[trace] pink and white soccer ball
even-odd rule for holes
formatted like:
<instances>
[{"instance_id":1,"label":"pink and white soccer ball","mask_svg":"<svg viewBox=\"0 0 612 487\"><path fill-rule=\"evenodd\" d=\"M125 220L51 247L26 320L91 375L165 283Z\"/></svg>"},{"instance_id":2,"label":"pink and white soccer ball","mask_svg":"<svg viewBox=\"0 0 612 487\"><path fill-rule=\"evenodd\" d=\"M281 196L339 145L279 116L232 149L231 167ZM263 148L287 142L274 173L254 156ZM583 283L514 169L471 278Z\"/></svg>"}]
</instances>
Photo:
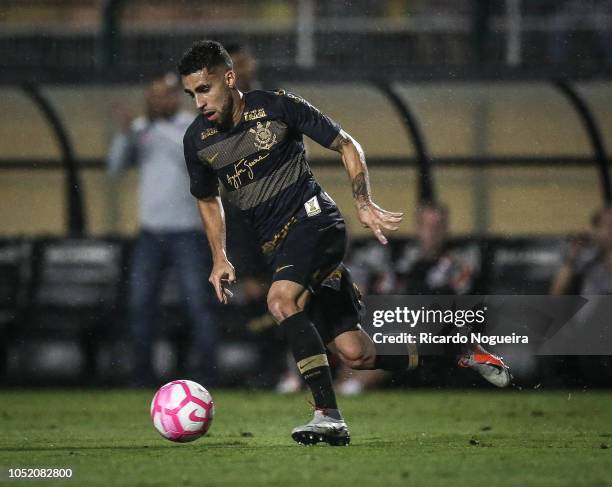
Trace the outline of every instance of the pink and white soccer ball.
<instances>
[{"instance_id":1,"label":"pink and white soccer ball","mask_svg":"<svg viewBox=\"0 0 612 487\"><path fill-rule=\"evenodd\" d=\"M154 426L163 437L176 442L190 442L206 434L211 425L214 414L214 406L212 397L208 391L198 383L188 380L175 380L161 387L154 396L151 405L151 415Z\"/></svg>"}]
</instances>

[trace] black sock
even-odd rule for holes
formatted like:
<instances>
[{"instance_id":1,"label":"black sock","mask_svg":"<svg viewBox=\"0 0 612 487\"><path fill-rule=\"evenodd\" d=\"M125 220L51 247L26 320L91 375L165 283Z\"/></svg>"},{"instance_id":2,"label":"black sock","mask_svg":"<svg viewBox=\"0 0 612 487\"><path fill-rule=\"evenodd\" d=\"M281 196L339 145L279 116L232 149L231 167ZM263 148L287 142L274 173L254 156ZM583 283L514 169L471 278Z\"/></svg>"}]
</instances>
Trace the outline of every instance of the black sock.
<instances>
[{"instance_id":1,"label":"black sock","mask_svg":"<svg viewBox=\"0 0 612 487\"><path fill-rule=\"evenodd\" d=\"M408 355L377 355L375 359L374 368L390 371L395 371L412 370L417 368L419 364L419 357L416 345L412 344L408 344Z\"/></svg>"},{"instance_id":2,"label":"black sock","mask_svg":"<svg viewBox=\"0 0 612 487\"><path fill-rule=\"evenodd\" d=\"M325 347L316 329L307 316L305 312L300 312L283 320L280 324L286 336L300 373L310 388L317 408L324 409L337 409L336 399L332 384L331 372L327 359Z\"/></svg>"}]
</instances>

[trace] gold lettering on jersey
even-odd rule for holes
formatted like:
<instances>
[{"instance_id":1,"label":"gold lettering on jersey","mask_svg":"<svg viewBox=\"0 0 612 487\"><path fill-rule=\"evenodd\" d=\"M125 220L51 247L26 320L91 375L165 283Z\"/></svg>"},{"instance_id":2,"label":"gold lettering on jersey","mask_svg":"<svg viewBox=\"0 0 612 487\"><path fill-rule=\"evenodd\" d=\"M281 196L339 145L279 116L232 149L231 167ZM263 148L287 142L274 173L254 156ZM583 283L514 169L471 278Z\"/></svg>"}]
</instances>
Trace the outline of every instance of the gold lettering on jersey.
<instances>
[{"instance_id":1,"label":"gold lettering on jersey","mask_svg":"<svg viewBox=\"0 0 612 487\"><path fill-rule=\"evenodd\" d=\"M201 133L201 140L204 140L211 136L216 134L218 133L218 129L216 128L209 128Z\"/></svg>"},{"instance_id":2,"label":"gold lettering on jersey","mask_svg":"<svg viewBox=\"0 0 612 487\"><path fill-rule=\"evenodd\" d=\"M254 176L253 167L257 165L260 162L268 157L269 153L267 154L263 154L254 159L249 162L245 157L234 164L234 174L226 176L228 184L234 187L234 189L238 189L244 184L242 180L243 175L247 177L249 180L253 180Z\"/></svg>"},{"instance_id":3,"label":"gold lettering on jersey","mask_svg":"<svg viewBox=\"0 0 612 487\"><path fill-rule=\"evenodd\" d=\"M264 108L259 108L254 110L248 111L244 113L244 120L246 121L250 121L266 117L267 115Z\"/></svg>"},{"instance_id":4,"label":"gold lettering on jersey","mask_svg":"<svg viewBox=\"0 0 612 487\"><path fill-rule=\"evenodd\" d=\"M269 128L271 122L267 121L265 125L258 121L255 129L252 128L248 131L255 134L255 139L254 143L256 147L261 150L268 150L276 143L277 137Z\"/></svg>"}]
</instances>

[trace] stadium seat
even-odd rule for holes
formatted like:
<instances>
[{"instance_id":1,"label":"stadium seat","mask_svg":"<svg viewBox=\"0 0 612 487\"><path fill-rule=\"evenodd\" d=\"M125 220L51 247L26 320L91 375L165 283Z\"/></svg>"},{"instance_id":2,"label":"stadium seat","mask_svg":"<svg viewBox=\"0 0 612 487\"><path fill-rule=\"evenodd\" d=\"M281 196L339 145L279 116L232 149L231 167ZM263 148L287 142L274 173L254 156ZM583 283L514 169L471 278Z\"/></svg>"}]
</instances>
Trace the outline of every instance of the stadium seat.
<instances>
[{"instance_id":1,"label":"stadium seat","mask_svg":"<svg viewBox=\"0 0 612 487\"><path fill-rule=\"evenodd\" d=\"M0 295L3 299L0 299L0 379L4 381L8 357L8 351L13 332L22 318L30 275L30 261L32 246L30 242L19 239L8 239L0 241Z\"/></svg>"},{"instance_id":2,"label":"stadium seat","mask_svg":"<svg viewBox=\"0 0 612 487\"><path fill-rule=\"evenodd\" d=\"M120 326L123 305L122 300L123 245L121 241L90 239L45 239L37 242L34 247L31 285L29 293L29 302L20 326L14 330L13 342L19 348L16 369L21 380L25 375L43 379L51 376L72 382L95 383L97 375L97 356L101 342L117 334Z\"/></svg>"},{"instance_id":3,"label":"stadium seat","mask_svg":"<svg viewBox=\"0 0 612 487\"><path fill-rule=\"evenodd\" d=\"M549 293L551 282L562 262L564 247L564 239L559 237L536 237L534 238L497 238L487 239L485 247L485 270L487 291L491 294L521 294L544 295Z\"/></svg>"}]
</instances>

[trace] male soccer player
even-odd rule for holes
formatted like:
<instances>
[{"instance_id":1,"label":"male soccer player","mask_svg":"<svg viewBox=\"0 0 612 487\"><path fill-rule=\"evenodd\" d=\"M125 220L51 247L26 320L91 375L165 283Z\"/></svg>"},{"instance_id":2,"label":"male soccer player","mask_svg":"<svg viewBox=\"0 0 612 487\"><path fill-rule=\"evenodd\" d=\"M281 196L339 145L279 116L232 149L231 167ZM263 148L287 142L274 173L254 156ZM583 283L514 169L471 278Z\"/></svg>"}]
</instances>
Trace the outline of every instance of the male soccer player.
<instances>
[{"instance_id":1,"label":"male soccer player","mask_svg":"<svg viewBox=\"0 0 612 487\"><path fill-rule=\"evenodd\" d=\"M351 367L359 369L406 369L417 357L377 357L374 345L369 337L359 326L360 298L343 263L346 241L345 223L335 203L316 182L306 162L303 135L340 154L351 183L355 206L360 222L372 231L381 244L387 244L385 232L397 230L403 214L386 211L373 202L364 154L359 144L336 123L300 97L283 91L253 91L243 94L237 88L231 59L219 42L199 41L185 52L178 66L185 92L193 98L200 113L184 135L184 151L191 182L191 192L196 198L213 256L213 267L210 278L220 302L227 303L229 295L225 284L235 280L235 269L226 257L224 213L220 198L218 180L223 184L228 201L242 210L252 222L263 251L274 273L267 298L269 311L283 329L299 370L312 392L316 408L312 422L293 429L292 438L299 443L312 444L323 441L333 445L347 445L350 440L349 431L337 405L325 346Z\"/></svg>"}]
</instances>

